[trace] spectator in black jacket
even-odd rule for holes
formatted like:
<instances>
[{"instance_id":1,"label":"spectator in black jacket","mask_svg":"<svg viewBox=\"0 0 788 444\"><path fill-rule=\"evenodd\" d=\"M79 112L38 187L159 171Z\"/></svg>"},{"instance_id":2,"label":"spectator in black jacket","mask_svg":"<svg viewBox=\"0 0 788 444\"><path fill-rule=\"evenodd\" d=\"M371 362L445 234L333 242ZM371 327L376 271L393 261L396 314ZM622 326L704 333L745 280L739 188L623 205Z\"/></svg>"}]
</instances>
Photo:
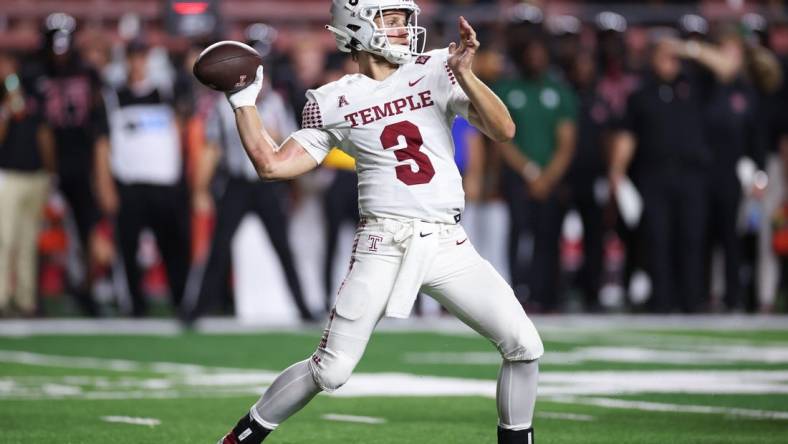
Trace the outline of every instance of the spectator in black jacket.
<instances>
[{"instance_id":1,"label":"spectator in black jacket","mask_svg":"<svg viewBox=\"0 0 788 444\"><path fill-rule=\"evenodd\" d=\"M670 312L679 309L686 312L698 312L702 300L703 284L703 251L705 235L707 190L705 185L706 173L710 160L710 154L704 133L703 102L698 85L682 73L676 45L662 36L655 36L651 57L651 72L640 88L628 100L626 117L621 131L613 138L609 177L613 191L617 192L624 176L629 173L643 198L642 235L646 250L647 270L651 278L653 289L649 308L655 312Z\"/></svg>"},{"instance_id":2,"label":"spectator in black jacket","mask_svg":"<svg viewBox=\"0 0 788 444\"><path fill-rule=\"evenodd\" d=\"M36 88L35 93L41 96L44 118L54 131L57 184L70 209L76 224L81 250L83 278L70 289L84 313L93 316L98 314L97 307L92 297L89 254L93 230L99 218L91 180L93 168L94 147L105 135L106 120L101 93L102 85L98 74L83 62L74 48L73 41L76 20L72 17L61 13L54 13L47 17L44 30L44 42L40 64L31 66L28 74Z\"/></svg>"},{"instance_id":3,"label":"spectator in black jacket","mask_svg":"<svg viewBox=\"0 0 788 444\"><path fill-rule=\"evenodd\" d=\"M741 271L741 252L742 242L737 222L743 195L743 186L763 189L766 185L765 166L765 120L760 114L759 99L745 70L745 51L743 41L735 30L729 29L722 32L716 44L706 44L696 41L674 42L680 55L694 61L707 70L699 81L705 90L703 108L704 128L712 160L708 172L708 205L709 217L707 250L712 251L714 246L719 245L724 253L725 265L725 291L723 299L726 310L743 311ZM757 172L750 178L740 178L737 172L737 166L746 159L757 164Z\"/></svg>"}]
</instances>

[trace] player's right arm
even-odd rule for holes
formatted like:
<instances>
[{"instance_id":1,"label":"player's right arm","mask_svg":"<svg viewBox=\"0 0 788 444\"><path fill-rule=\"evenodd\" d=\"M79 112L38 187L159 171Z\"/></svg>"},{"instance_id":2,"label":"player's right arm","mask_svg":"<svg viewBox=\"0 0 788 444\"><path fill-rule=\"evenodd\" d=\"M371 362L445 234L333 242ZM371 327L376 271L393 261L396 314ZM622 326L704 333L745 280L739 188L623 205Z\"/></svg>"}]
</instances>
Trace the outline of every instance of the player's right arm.
<instances>
[{"instance_id":1,"label":"player's right arm","mask_svg":"<svg viewBox=\"0 0 788 444\"><path fill-rule=\"evenodd\" d=\"M256 108L256 100L262 86L263 74L263 69L259 66L255 81L241 91L228 95L228 99L234 110L236 123L243 146L260 177L264 180L282 180L294 178L307 172L317 167L318 163L295 138L288 138L281 146L274 141L265 129Z\"/></svg>"},{"instance_id":2,"label":"player's right arm","mask_svg":"<svg viewBox=\"0 0 788 444\"><path fill-rule=\"evenodd\" d=\"M243 106L235 109L236 122L243 145L259 176L264 180L282 180L294 178L316 168L318 164L316 160L308 154L301 144L293 138L288 138L281 146L275 143L263 126L255 106Z\"/></svg>"}]
</instances>

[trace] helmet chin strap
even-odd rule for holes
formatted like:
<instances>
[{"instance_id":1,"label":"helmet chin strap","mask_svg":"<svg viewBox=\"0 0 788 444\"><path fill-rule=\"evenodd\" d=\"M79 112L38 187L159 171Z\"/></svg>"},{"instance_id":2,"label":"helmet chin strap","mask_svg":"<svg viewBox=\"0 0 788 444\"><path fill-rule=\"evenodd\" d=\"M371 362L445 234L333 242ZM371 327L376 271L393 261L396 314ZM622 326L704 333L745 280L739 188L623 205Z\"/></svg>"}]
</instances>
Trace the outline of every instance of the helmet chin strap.
<instances>
[{"instance_id":1,"label":"helmet chin strap","mask_svg":"<svg viewBox=\"0 0 788 444\"><path fill-rule=\"evenodd\" d=\"M397 64L402 64L407 63L411 58L412 56L409 45L401 45L389 44L388 50L389 54L396 55L396 60L393 60L389 57L384 56L389 62Z\"/></svg>"}]
</instances>

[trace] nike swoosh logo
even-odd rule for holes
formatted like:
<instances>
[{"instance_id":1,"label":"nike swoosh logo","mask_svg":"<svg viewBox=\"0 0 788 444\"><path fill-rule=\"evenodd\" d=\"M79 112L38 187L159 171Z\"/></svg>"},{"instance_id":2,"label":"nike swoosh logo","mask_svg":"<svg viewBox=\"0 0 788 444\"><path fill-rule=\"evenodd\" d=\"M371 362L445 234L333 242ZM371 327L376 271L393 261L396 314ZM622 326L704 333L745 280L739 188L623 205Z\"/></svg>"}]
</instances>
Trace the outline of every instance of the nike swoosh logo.
<instances>
[{"instance_id":1,"label":"nike swoosh logo","mask_svg":"<svg viewBox=\"0 0 788 444\"><path fill-rule=\"evenodd\" d=\"M420 233L419 232L420 236L421 237L423 238L429 236L433 234L432 232L425 234L421 232Z\"/></svg>"},{"instance_id":2,"label":"nike swoosh logo","mask_svg":"<svg viewBox=\"0 0 788 444\"><path fill-rule=\"evenodd\" d=\"M467 238L466 238L461 241L456 241L456 245L461 245L467 241Z\"/></svg>"},{"instance_id":3,"label":"nike swoosh logo","mask_svg":"<svg viewBox=\"0 0 788 444\"><path fill-rule=\"evenodd\" d=\"M409 81L408 83L410 87L414 86L422 80L425 76L423 76L418 79L414 81Z\"/></svg>"}]
</instances>

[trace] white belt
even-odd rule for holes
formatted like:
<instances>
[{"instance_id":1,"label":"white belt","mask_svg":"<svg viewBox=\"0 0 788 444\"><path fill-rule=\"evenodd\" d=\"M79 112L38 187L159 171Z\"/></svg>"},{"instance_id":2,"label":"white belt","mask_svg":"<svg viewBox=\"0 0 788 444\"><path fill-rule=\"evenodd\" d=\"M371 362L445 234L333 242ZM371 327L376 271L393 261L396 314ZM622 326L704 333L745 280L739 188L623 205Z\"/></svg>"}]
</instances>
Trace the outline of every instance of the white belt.
<instances>
[{"instance_id":1,"label":"white belt","mask_svg":"<svg viewBox=\"0 0 788 444\"><path fill-rule=\"evenodd\" d=\"M393 233L393 242L400 243L408 240L402 260L389 297L385 313L386 316L398 318L408 318L426 274L437 254L440 236L440 232L444 225L415 220L402 223L394 220L384 220L384 230Z\"/></svg>"}]
</instances>

